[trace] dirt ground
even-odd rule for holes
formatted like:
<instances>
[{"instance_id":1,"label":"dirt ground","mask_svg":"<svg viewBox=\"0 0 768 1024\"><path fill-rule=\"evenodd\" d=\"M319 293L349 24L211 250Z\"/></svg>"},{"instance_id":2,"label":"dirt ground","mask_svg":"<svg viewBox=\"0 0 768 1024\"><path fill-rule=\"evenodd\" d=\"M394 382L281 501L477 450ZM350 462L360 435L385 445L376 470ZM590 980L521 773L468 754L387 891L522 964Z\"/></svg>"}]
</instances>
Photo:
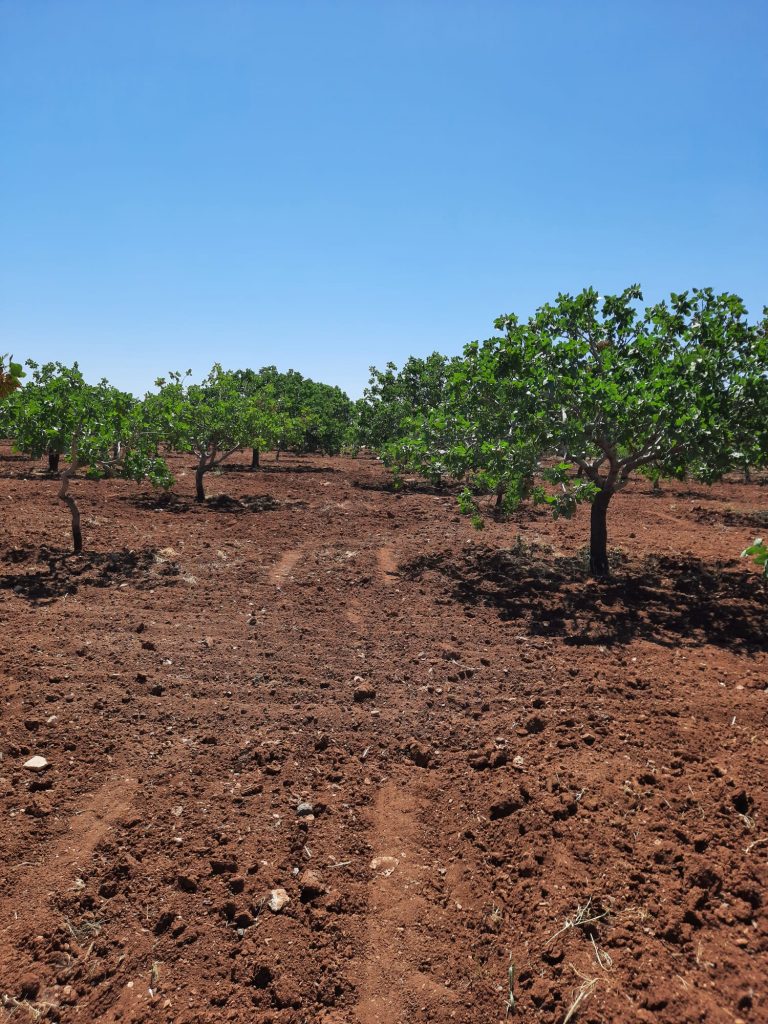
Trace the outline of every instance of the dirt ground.
<instances>
[{"instance_id":1,"label":"dirt ground","mask_svg":"<svg viewBox=\"0 0 768 1024\"><path fill-rule=\"evenodd\" d=\"M255 474L238 465L208 478L210 504L195 507L190 459L174 459L176 501L124 482L78 480L87 553L68 558L68 515L40 467L8 456L0 457L0 625L3 650L0 737L0 1020L385 1024L524 1022L754 1023L768 1021L768 588L738 552L768 525L768 486L669 484L658 497L643 480L615 498L608 520L616 574L600 586L583 576L588 510L563 523L529 507L479 532L457 514L455 498L414 484L398 495L374 460L287 457ZM23 767L36 754L50 762L42 772Z\"/></svg>"}]
</instances>

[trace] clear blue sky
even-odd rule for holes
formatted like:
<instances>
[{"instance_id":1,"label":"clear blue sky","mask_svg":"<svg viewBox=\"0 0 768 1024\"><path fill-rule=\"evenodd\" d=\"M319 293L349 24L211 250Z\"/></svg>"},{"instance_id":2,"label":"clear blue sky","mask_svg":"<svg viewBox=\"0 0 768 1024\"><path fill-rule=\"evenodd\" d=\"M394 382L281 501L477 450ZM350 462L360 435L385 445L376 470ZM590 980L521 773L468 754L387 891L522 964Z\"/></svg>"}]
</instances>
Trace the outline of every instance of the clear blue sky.
<instances>
[{"instance_id":1,"label":"clear blue sky","mask_svg":"<svg viewBox=\"0 0 768 1024\"><path fill-rule=\"evenodd\" d=\"M557 293L592 284L605 293L639 280L650 300L696 284L737 291L755 316L768 300L768 2L764 0L606 0L349 0L0 0L0 353L80 362L86 373L140 393L168 368L278 364L361 393L369 366L433 351L458 352L465 341L491 335L493 317L511 311L526 314Z\"/></svg>"}]
</instances>

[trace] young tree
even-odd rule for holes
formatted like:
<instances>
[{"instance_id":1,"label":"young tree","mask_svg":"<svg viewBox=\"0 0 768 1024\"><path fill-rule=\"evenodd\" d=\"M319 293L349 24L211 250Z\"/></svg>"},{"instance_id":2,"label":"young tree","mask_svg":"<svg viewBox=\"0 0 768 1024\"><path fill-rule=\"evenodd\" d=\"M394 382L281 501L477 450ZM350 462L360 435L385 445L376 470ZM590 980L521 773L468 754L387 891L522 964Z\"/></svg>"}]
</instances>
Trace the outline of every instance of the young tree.
<instances>
[{"instance_id":1,"label":"young tree","mask_svg":"<svg viewBox=\"0 0 768 1024\"><path fill-rule=\"evenodd\" d=\"M233 371L233 376L248 408L248 417L250 438L246 445L251 447L251 470L259 470L261 453L276 446L284 430L281 413L276 395L273 381L267 379L262 374L250 369Z\"/></svg>"},{"instance_id":2,"label":"young tree","mask_svg":"<svg viewBox=\"0 0 768 1024\"><path fill-rule=\"evenodd\" d=\"M74 553L81 553L83 546L80 511L70 487L79 470L87 468L90 476L97 477L108 474L138 481L148 478L156 485L169 486L172 478L166 464L158 455L156 438L148 428L133 397L112 387L104 379L95 387L86 383L77 365L67 367L59 363L46 364L43 368L31 363L34 379L21 392L13 413L14 446L36 458L52 453L67 456L69 462L61 475L58 496L70 511Z\"/></svg>"},{"instance_id":3,"label":"young tree","mask_svg":"<svg viewBox=\"0 0 768 1024\"><path fill-rule=\"evenodd\" d=\"M148 418L172 450L193 453L197 458L195 481L196 501L205 502L204 475L237 451L252 444L254 439L253 407L244 395L241 383L233 372L224 370L216 363L201 384L186 384L182 374L175 372L157 380L158 393L146 396L145 403Z\"/></svg>"}]
</instances>

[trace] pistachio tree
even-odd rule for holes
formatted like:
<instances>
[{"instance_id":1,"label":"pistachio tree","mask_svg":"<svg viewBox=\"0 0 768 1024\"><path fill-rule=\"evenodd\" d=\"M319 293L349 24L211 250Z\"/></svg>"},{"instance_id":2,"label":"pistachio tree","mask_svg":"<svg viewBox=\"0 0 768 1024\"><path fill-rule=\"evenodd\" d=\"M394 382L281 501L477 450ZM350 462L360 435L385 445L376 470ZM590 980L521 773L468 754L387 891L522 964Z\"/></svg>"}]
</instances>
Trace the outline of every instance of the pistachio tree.
<instances>
[{"instance_id":1,"label":"pistachio tree","mask_svg":"<svg viewBox=\"0 0 768 1024\"><path fill-rule=\"evenodd\" d=\"M248 400L235 373L224 370L216 363L201 384L188 383L186 379L191 373L170 372L167 378L156 380L157 392L146 397L144 403L147 417L172 450L191 453L196 456L195 487L196 500L202 503L206 499L204 482L205 474L223 462L235 452L254 443L258 428L256 421L258 407Z\"/></svg>"},{"instance_id":2,"label":"pistachio tree","mask_svg":"<svg viewBox=\"0 0 768 1024\"><path fill-rule=\"evenodd\" d=\"M499 365L498 350L493 341L466 345L462 358L445 359L434 355L427 361L419 361L428 379L418 391L411 382L408 391L411 397L410 413L398 419L394 437L379 446L382 459L399 475L406 469L420 473L437 484L446 477L465 482L466 487L460 498L462 509L472 514L475 525L479 527L483 522L474 496L490 492L495 495L495 511L498 516L512 510L530 491L538 453L529 420L520 416L525 402L517 392L521 387L521 376ZM442 359L442 372L436 376L437 358Z\"/></svg>"},{"instance_id":3,"label":"pistachio tree","mask_svg":"<svg viewBox=\"0 0 768 1024\"><path fill-rule=\"evenodd\" d=\"M250 419L252 436L247 443L251 450L251 469L255 471L261 467L261 453L276 446L281 435L280 412L272 384L264 379L262 375L251 369L233 371L233 376L240 391L243 401L251 404Z\"/></svg>"},{"instance_id":4,"label":"pistachio tree","mask_svg":"<svg viewBox=\"0 0 768 1024\"><path fill-rule=\"evenodd\" d=\"M69 450L80 415L80 397L85 384L76 362L71 368L59 362L49 362L41 365L30 359L26 365L31 371L30 380L13 396L7 429L16 449L34 459L47 458L49 471L58 472L61 455Z\"/></svg>"},{"instance_id":5,"label":"pistachio tree","mask_svg":"<svg viewBox=\"0 0 768 1024\"><path fill-rule=\"evenodd\" d=\"M700 289L671 295L669 300L643 308L640 286L631 286L619 295L601 297L591 288L575 296L560 294L554 303L543 306L526 323L513 316L502 316L494 323L503 336L489 345L498 355L499 376L503 379L517 378L515 417L528 425L527 432L543 458L556 461L542 464L545 475L560 491L538 494L558 512L569 513L578 499L591 503L590 570L595 577L608 576L607 513L612 499L641 467L657 467L665 475L681 476L692 467L713 478L735 463L733 439L723 428L732 418L745 358L751 351L755 328L749 324L744 304L737 296Z\"/></svg>"}]
</instances>

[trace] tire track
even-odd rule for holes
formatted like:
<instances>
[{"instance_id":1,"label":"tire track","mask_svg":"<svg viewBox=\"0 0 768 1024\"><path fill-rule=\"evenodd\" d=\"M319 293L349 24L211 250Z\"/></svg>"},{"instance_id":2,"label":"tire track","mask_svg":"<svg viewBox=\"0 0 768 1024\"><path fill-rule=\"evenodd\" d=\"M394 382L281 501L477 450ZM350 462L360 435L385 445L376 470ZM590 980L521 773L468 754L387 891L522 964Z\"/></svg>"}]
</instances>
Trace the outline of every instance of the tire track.
<instances>
[{"instance_id":1,"label":"tire track","mask_svg":"<svg viewBox=\"0 0 768 1024\"><path fill-rule=\"evenodd\" d=\"M369 841L374 853L370 864L371 878L368 888L368 912L366 916L366 955L358 959L360 975L357 982L358 998L356 1009L356 1024L409 1024L419 1016L419 1010L429 1007L434 1019L447 1020L457 1000L456 994L420 968L426 952L422 932L436 909L428 897L433 872L430 853L422 842L419 815L421 804L410 778L392 778L380 789L370 814Z\"/></svg>"}]
</instances>

